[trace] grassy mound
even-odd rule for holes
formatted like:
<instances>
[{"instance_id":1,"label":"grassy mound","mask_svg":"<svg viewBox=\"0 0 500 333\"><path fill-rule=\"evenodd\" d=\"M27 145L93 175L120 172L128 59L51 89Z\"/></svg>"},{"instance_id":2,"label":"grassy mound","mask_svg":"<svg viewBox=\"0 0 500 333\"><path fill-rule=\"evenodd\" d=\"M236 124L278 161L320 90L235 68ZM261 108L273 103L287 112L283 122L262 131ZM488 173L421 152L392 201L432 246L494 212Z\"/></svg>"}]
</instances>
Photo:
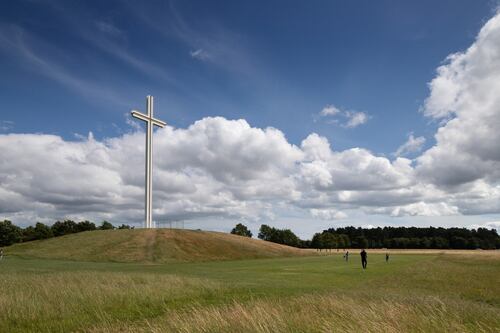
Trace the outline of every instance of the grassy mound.
<instances>
[{"instance_id":1,"label":"grassy mound","mask_svg":"<svg viewBox=\"0 0 500 333\"><path fill-rule=\"evenodd\" d=\"M45 240L16 244L6 249L6 254L26 257L86 261L142 262L157 263L200 261L228 260L293 256L311 254L310 252L269 242L224 233L173 229L138 229L136 230L112 230L83 232Z\"/></svg>"}]
</instances>

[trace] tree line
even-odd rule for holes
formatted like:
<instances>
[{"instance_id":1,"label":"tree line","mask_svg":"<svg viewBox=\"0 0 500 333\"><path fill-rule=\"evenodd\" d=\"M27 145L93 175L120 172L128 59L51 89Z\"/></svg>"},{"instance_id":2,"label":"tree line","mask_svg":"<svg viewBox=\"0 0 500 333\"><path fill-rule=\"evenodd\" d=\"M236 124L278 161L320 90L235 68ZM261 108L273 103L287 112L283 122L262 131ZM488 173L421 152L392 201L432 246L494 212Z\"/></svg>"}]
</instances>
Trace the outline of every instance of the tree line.
<instances>
[{"instance_id":1,"label":"tree line","mask_svg":"<svg viewBox=\"0 0 500 333\"><path fill-rule=\"evenodd\" d=\"M93 222L87 221L75 222L71 220L58 221L50 226L43 223L38 222L33 226L22 228L13 224L10 220L0 221L0 246L8 246L16 243L51 238L80 232L96 230L106 230L115 229L116 227L107 221L103 221L100 226L96 226ZM119 229L134 229L131 226L123 224L117 228Z\"/></svg>"},{"instance_id":2,"label":"tree line","mask_svg":"<svg viewBox=\"0 0 500 333\"><path fill-rule=\"evenodd\" d=\"M262 224L259 230L258 238L264 240L290 246L302 248L311 248L320 250L352 248L386 248L403 249L407 248L422 249L500 249L500 237L495 229L478 228L478 229L430 227L425 228L413 227L386 227L370 228L352 227L330 228L314 235L311 240L302 240L289 229L280 229ZM0 221L0 246L8 246L15 243L24 242L55 237L86 231L115 229L116 227L104 220L99 227L92 222L88 221L75 222L71 220L58 221L49 226L39 222L34 226L29 226L25 228L18 227L8 220ZM245 225L238 223L230 232L241 236L252 237L252 233ZM134 227L123 224L116 229L133 229Z\"/></svg>"},{"instance_id":3,"label":"tree line","mask_svg":"<svg viewBox=\"0 0 500 333\"><path fill-rule=\"evenodd\" d=\"M386 227L370 228L352 227L330 228L314 235L311 240L302 240L289 229L278 229L264 224L260 227L258 238L268 241L295 247L306 248L312 248L320 250L329 249L361 248L428 249L500 249L500 237L495 229L480 228L476 229L431 227ZM251 237L251 232L243 224L239 224L230 232L244 236Z\"/></svg>"}]
</instances>

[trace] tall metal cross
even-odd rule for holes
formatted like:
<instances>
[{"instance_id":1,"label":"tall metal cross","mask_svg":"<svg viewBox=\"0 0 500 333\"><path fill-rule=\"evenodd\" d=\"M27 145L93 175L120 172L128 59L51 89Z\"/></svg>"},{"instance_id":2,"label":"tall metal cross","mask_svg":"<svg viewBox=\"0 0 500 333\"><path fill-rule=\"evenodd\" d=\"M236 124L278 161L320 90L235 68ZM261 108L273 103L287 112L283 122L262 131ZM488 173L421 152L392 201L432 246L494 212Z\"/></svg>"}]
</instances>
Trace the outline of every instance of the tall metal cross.
<instances>
[{"instance_id":1,"label":"tall metal cross","mask_svg":"<svg viewBox=\"0 0 500 333\"><path fill-rule=\"evenodd\" d=\"M147 127L146 136L146 145L145 180L145 228L153 228L152 217L152 152L153 130L153 126L155 125L163 128L167 123L153 117L153 96L148 95L146 99L147 114L140 113L139 111L133 110L131 112L132 116L146 122Z\"/></svg>"}]
</instances>

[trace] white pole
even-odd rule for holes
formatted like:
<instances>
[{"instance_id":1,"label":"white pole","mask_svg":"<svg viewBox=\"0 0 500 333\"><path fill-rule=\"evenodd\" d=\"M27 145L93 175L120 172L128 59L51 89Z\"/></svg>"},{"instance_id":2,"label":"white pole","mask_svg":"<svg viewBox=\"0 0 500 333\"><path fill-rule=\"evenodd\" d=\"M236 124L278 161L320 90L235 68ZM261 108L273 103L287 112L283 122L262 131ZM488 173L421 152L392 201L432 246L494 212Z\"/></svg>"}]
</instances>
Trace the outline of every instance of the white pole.
<instances>
[{"instance_id":1,"label":"white pole","mask_svg":"<svg viewBox=\"0 0 500 333\"><path fill-rule=\"evenodd\" d=\"M143 114L138 111L132 110L132 116L146 122L146 130L145 169L145 228L152 228L156 226L156 224L153 225L152 212L152 170L153 166L152 157L153 131L154 126L164 127L166 123L158 119L155 119L153 113L153 96L148 95L146 99L146 104L147 110L146 114Z\"/></svg>"},{"instance_id":2,"label":"white pole","mask_svg":"<svg viewBox=\"0 0 500 333\"><path fill-rule=\"evenodd\" d=\"M146 228L152 228L152 216L151 212L152 206L152 135L153 125L151 121L147 122L146 145L146 205L146 209L145 213L146 217ZM147 114L149 118L153 118L153 97L148 95L147 98Z\"/></svg>"}]
</instances>

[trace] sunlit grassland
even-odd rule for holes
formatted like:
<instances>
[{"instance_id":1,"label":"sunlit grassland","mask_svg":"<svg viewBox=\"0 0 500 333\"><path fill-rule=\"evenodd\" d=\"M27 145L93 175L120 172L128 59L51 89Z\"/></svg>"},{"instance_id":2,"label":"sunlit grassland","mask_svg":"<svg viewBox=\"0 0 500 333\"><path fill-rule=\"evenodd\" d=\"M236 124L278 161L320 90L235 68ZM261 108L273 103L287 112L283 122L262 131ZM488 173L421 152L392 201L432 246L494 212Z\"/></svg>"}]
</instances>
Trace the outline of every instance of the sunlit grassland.
<instances>
[{"instance_id":1,"label":"sunlit grassland","mask_svg":"<svg viewBox=\"0 0 500 333\"><path fill-rule=\"evenodd\" d=\"M152 263L166 263L250 259L308 255L312 254L308 251L273 243L219 232L173 229L136 229L134 230L100 230L83 232L42 240L16 244L6 249L6 253L22 257L46 259L54 259L99 262L98 261Z\"/></svg>"},{"instance_id":2,"label":"sunlit grassland","mask_svg":"<svg viewBox=\"0 0 500 333\"><path fill-rule=\"evenodd\" d=\"M382 254L369 254L369 268L363 272L357 255L353 255L349 263L343 261L341 255L335 253L331 256L267 259L190 263L155 264L82 262L8 257L0 263L0 332L52 332L65 331L119 332L390 332L500 332L500 255L394 254L389 263L385 262Z\"/></svg>"}]
</instances>

